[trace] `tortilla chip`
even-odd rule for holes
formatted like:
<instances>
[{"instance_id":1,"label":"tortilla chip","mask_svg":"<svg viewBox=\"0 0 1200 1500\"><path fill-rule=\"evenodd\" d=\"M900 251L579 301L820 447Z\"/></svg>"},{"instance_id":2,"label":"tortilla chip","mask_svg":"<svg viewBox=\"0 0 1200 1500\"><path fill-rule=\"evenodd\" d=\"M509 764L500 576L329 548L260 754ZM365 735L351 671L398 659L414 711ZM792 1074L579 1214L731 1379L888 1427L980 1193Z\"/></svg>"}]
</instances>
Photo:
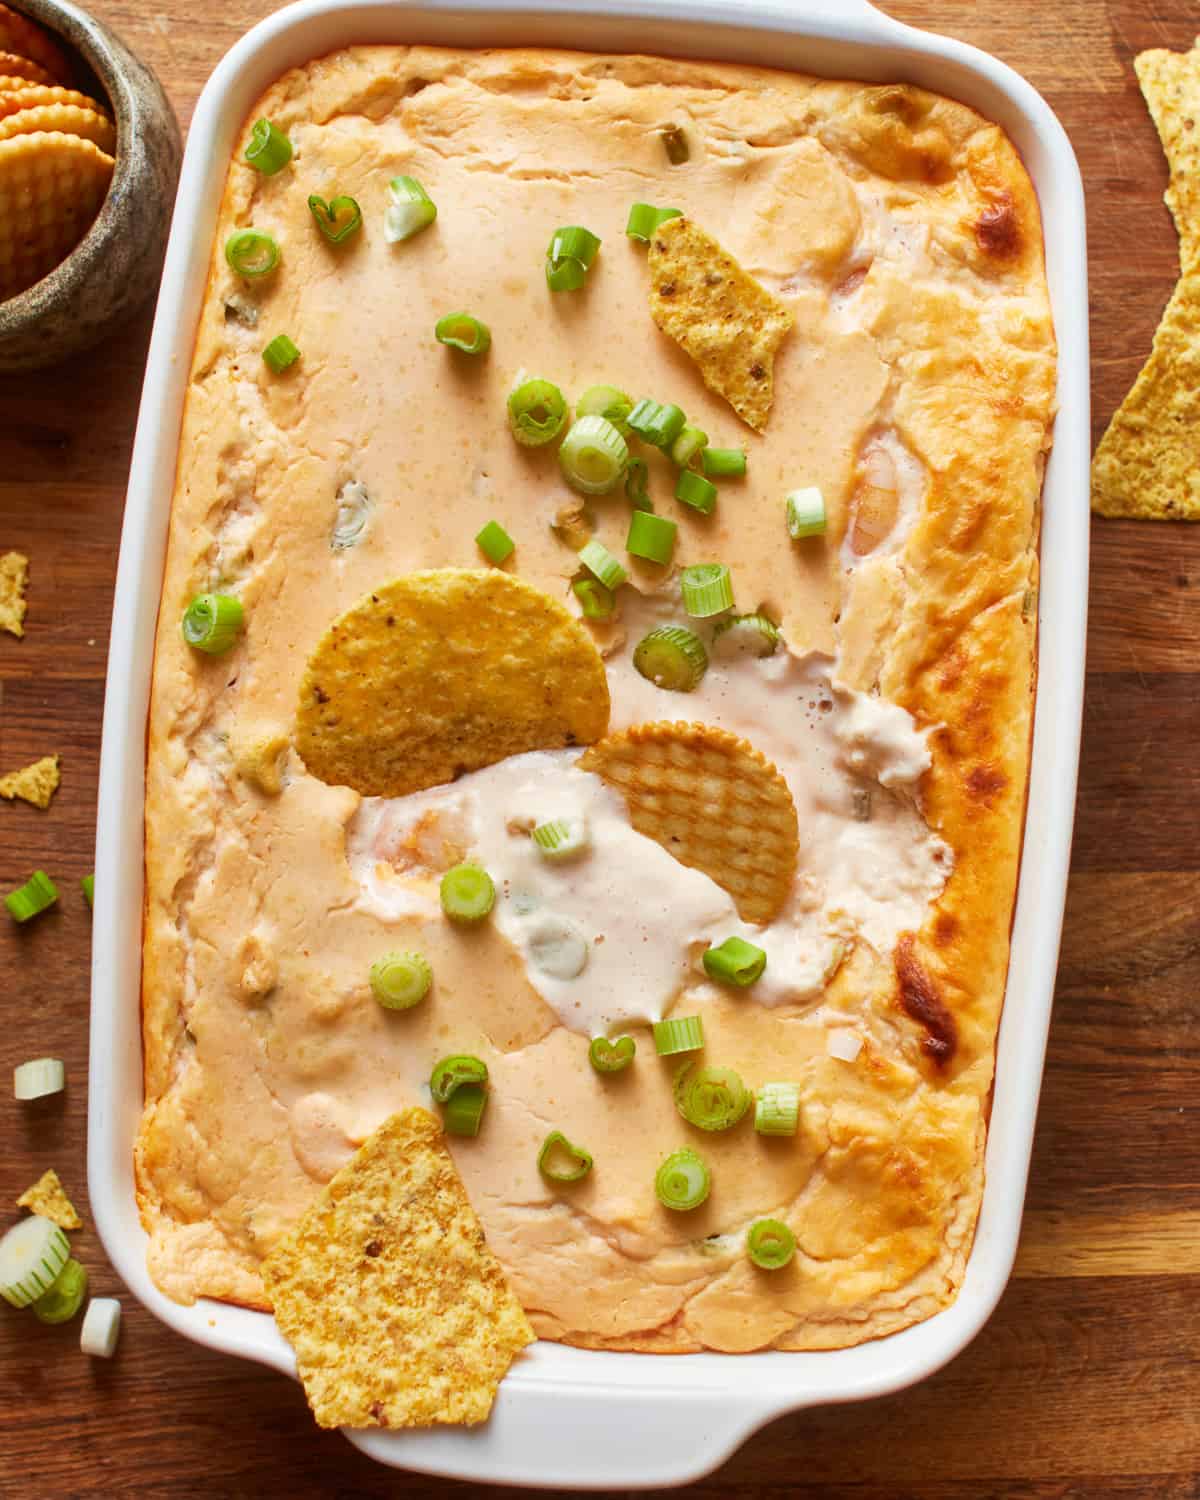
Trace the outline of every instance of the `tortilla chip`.
<instances>
[{"instance_id":1,"label":"tortilla chip","mask_svg":"<svg viewBox=\"0 0 1200 1500\"><path fill-rule=\"evenodd\" d=\"M38 1181L24 1192L16 1201L16 1205L48 1219L65 1230L76 1230L82 1226L82 1221L73 1205L67 1196L55 1171L51 1169L46 1171Z\"/></svg>"},{"instance_id":2,"label":"tortilla chip","mask_svg":"<svg viewBox=\"0 0 1200 1500\"><path fill-rule=\"evenodd\" d=\"M28 558L16 552L0 555L0 628L18 637L24 636L23 623L27 608L24 596L28 577Z\"/></svg>"},{"instance_id":3,"label":"tortilla chip","mask_svg":"<svg viewBox=\"0 0 1200 1500\"><path fill-rule=\"evenodd\" d=\"M262 1274L280 1329L296 1351L298 1370L317 1423L323 1427L416 1427L447 1423L477 1424L488 1418L498 1386L516 1353L536 1337L484 1237L433 1115L412 1107L388 1119L332 1179L297 1226L262 1263Z\"/></svg>"},{"instance_id":4,"label":"tortilla chip","mask_svg":"<svg viewBox=\"0 0 1200 1500\"><path fill-rule=\"evenodd\" d=\"M396 796L451 781L458 775L522 752L589 743L606 732L610 703L604 664L586 628L558 602L516 577L494 570L443 569L409 574L383 586L336 620L311 657L300 689L296 745L310 772L328 783L349 785L364 795Z\"/></svg>"},{"instance_id":5,"label":"tortilla chip","mask_svg":"<svg viewBox=\"0 0 1200 1500\"><path fill-rule=\"evenodd\" d=\"M678 216L658 226L648 252L651 281L651 315L659 328L681 346L696 363L707 387L725 399L756 432L766 427L773 398L773 374L776 351L795 322L793 312L740 267L716 241L687 218Z\"/></svg>"},{"instance_id":6,"label":"tortilla chip","mask_svg":"<svg viewBox=\"0 0 1200 1500\"><path fill-rule=\"evenodd\" d=\"M740 916L747 922L767 924L780 912L793 887L798 855L798 819L790 790L777 768L744 739L703 723L661 723L643 724L606 738L583 754L579 767L596 773L624 795L634 828L657 842L684 865L701 870L733 897Z\"/></svg>"},{"instance_id":7,"label":"tortilla chip","mask_svg":"<svg viewBox=\"0 0 1200 1500\"><path fill-rule=\"evenodd\" d=\"M48 809L52 797L60 784L59 757L54 755L39 760L23 768L0 777L0 797L10 800L20 798L42 809Z\"/></svg>"},{"instance_id":8,"label":"tortilla chip","mask_svg":"<svg viewBox=\"0 0 1200 1500\"><path fill-rule=\"evenodd\" d=\"M1170 182L1164 196L1179 232L1181 265L1186 271L1195 261L1200 248L1200 128L1200 38L1190 53L1176 53L1160 48L1138 54L1133 63L1144 98L1156 126L1170 169Z\"/></svg>"}]
</instances>

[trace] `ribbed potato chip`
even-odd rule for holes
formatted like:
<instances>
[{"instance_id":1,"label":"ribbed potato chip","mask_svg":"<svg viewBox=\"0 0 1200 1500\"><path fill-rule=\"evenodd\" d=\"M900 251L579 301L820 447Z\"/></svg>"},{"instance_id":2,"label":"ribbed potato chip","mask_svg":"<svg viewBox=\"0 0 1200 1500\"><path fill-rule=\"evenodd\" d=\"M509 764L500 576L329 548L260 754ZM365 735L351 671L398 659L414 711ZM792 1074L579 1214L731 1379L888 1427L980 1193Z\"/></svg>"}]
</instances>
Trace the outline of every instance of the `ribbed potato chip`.
<instances>
[{"instance_id":1,"label":"ribbed potato chip","mask_svg":"<svg viewBox=\"0 0 1200 1500\"><path fill-rule=\"evenodd\" d=\"M63 81L31 59L11 52L0 50L0 77L21 78L40 84L52 85Z\"/></svg>"},{"instance_id":2,"label":"ribbed potato chip","mask_svg":"<svg viewBox=\"0 0 1200 1500\"><path fill-rule=\"evenodd\" d=\"M75 105L47 104L0 115L0 142L16 136L41 132L59 132L92 141L103 151L111 154L115 146L116 134L114 125L108 117L90 108Z\"/></svg>"},{"instance_id":3,"label":"ribbed potato chip","mask_svg":"<svg viewBox=\"0 0 1200 1500\"><path fill-rule=\"evenodd\" d=\"M310 658L300 689L296 746L310 773L331 784L347 784L365 795L397 796L454 780L457 775L526 751L590 743L606 731L610 706L606 670L587 629L558 602L516 577L494 570L443 569L408 574L380 588L335 621Z\"/></svg>"},{"instance_id":4,"label":"ribbed potato chip","mask_svg":"<svg viewBox=\"0 0 1200 1500\"><path fill-rule=\"evenodd\" d=\"M662 223L655 232L648 251L651 314L656 324L696 362L706 386L725 399L754 430L761 431L767 423L773 398L774 355L795 321L792 311L745 271L712 237L684 216Z\"/></svg>"},{"instance_id":5,"label":"ribbed potato chip","mask_svg":"<svg viewBox=\"0 0 1200 1500\"><path fill-rule=\"evenodd\" d=\"M57 265L80 240L92 222L108 189L114 159L91 142L57 132L18 136L0 143L0 297L9 297L33 285Z\"/></svg>"},{"instance_id":6,"label":"ribbed potato chip","mask_svg":"<svg viewBox=\"0 0 1200 1500\"><path fill-rule=\"evenodd\" d=\"M1164 198L1172 213L1180 239L1180 261L1185 270L1195 261L1200 248L1200 139L1194 123L1200 119L1200 41L1187 53L1177 53L1164 49L1153 49L1139 54L1133 62L1142 92L1158 132L1170 169L1170 182Z\"/></svg>"},{"instance_id":7,"label":"ribbed potato chip","mask_svg":"<svg viewBox=\"0 0 1200 1500\"><path fill-rule=\"evenodd\" d=\"M514 1355L536 1337L483 1234L433 1115L412 1107L389 1118L330 1181L294 1230L277 1245L260 1268L279 1328L295 1349L300 1377L318 1426L402 1428L485 1421Z\"/></svg>"},{"instance_id":8,"label":"ribbed potato chip","mask_svg":"<svg viewBox=\"0 0 1200 1500\"><path fill-rule=\"evenodd\" d=\"M55 1171L51 1168L16 1200L16 1205L49 1219L63 1229L73 1230L81 1228L82 1221L73 1205L67 1196Z\"/></svg>"},{"instance_id":9,"label":"ribbed potato chip","mask_svg":"<svg viewBox=\"0 0 1200 1500\"><path fill-rule=\"evenodd\" d=\"M59 756L53 755L41 759L23 768L0 777L0 798L11 799L20 798L42 809L48 808L52 797L60 783Z\"/></svg>"},{"instance_id":10,"label":"ribbed potato chip","mask_svg":"<svg viewBox=\"0 0 1200 1500\"><path fill-rule=\"evenodd\" d=\"M38 63L59 82L66 83L72 75L71 65L64 50L47 30L5 5L0 4L0 53L15 54Z\"/></svg>"},{"instance_id":11,"label":"ribbed potato chip","mask_svg":"<svg viewBox=\"0 0 1200 1500\"><path fill-rule=\"evenodd\" d=\"M790 790L776 767L746 741L726 731L705 724L660 722L641 725L608 737L585 751L578 765L597 774L624 796L634 829L657 842L683 864L701 870L732 896L743 921L768 924L785 904L794 882L798 853L798 820Z\"/></svg>"},{"instance_id":12,"label":"ribbed potato chip","mask_svg":"<svg viewBox=\"0 0 1200 1500\"><path fill-rule=\"evenodd\" d=\"M24 635L23 624L27 607L25 598L28 576L28 558L14 551L0 555L0 628L18 637Z\"/></svg>"},{"instance_id":13,"label":"ribbed potato chip","mask_svg":"<svg viewBox=\"0 0 1200 1500\"><path fill-rule=\"evenodd\" d=\"M10 114L36 107L59 104L86 108L105 116L109 113L105 105L85 94L69 88L34 83L29 80L0 76L0 120Z\"/></svg>"}]
</instances>

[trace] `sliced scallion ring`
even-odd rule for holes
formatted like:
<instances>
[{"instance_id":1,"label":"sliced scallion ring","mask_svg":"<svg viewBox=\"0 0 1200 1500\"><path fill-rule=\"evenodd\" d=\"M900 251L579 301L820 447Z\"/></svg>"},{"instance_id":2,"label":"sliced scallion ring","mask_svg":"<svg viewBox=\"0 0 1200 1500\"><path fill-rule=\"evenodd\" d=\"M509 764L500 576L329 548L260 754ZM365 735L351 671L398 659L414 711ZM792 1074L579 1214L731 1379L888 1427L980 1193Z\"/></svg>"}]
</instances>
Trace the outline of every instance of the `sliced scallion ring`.
<instances>
[{"instance_id":1,"label":"sliced scallion ring","mask_svg":"<svg viewBox=\"0 0 1200 1500\"><path fill-rule=\"evenodd\" d=\"M475 317L464 312L457 312L444 315L435 324L435 338L442 344L470 355L484 354L491 346L491 334L487 326Z\"/></svg>"},{"instance_id":2,"label":"sliced scallion ring","mask_svg":"<svg viewBox=\"0 0 1200 1500\"><path fill-rule=\"evenodd\" d=\"M546 1137L539 1152L537 1163L539 1172L550 1181L563 1184L579 1181L591 1171L594 1159L587 1150L570 1142L561 1131L552 1130Z\"/></svg>"},{"instance_id":3,"label":"sliced scallion ring","mask_svg":"<svg viewBox=\"0 0 1200 1500\"><path fill-rule=\"evenodd\" d=\"M628 237L643 244L648 244L657 228L663 223L672 218L682 216L682 210L675 208L659 208L643 202L635 202L630 209L625 232Z\"/></svg>"},{"instance_id":4,"label":"sliced scallion ring","mask_svg":"<svg viewBox=\"0 0 1200 1500\"><path fill-rule=\"evenodd\" d=\"M750 614L736 615L719 622L714 631L711 654L721 659L730 660L745 656L764 658L775 653L780 639L780 631L773 621L760 612Z\"/></svg>"},{"instance_id":5,"label":"sliced scallion ring","mask_svg":"<svg viewBox=\"0 0 1200 1500\"><path fill-rule=\"evenodd\" d=\"M633 555L655 563L664 565L670 562L676 541L677 525L674 521L645 510L635 509L631 516L626 542L626 550Z\"/></svg>"},{"instance_id":6,"label":"sliced scallion ring","mask_svg":"<svg viewBox=\"0 0 1200 1500\"><path fill-rule=\"evenodd\" d=\"M702 453L708 442L707 434L691 423L686 423L671 445L670 456L673 462L680 468L687 468L696 457Z\"/></svg>"},{"instance_id":7,"label":"sliced scallion ring","mask_svg":"<svg viewBox=\"0 0 1200 1500\"><path fill-rule=\"evenodd\" d=\"M733 606L733 587L729 569L725 564L705 563L690 566L683 569L680 580L682 597L686 612L693 618L706 618L722 613Z\"/></svg>"},{"instance_id":8,"label":"sliced scallion ring","mask_svg":"<svg viewBox=\"0 0 1200 1500\"><path fill-rule=\"evenodd\" d=\"M611 591L615 590L628 580L628 573L621 563L597 539L591 538L578 553L578 560L603 586Z\"/></svg>"},{"instance_id":9,"label":"sliced scallion ring","mask_svg":"<svg viewBox=\"0 0 1200 1500\"><path fill-rule=\"evenodd\" d=\"M69 1258L69 1246L66 1234L59 1226L43 1216L33 1214L14 1225L0 1240L0 1295L14 1307L25 1307L49 1290Z\"/></svg>"},{"instance_id":10,"label":"sliced scallion ring","mask_svg":"<svg viewBox=\"0 0 1200 1500\"><path fill-rule=\"evenodd\" d=\"M352 238L362 227L362 213L358 202L350 195L339 195L327 201L319 195L313 194L307 200L310 211L319 230L328 243L339 246Z\"/></svg>"},{"instance_id":11,"label":"sliced scallion ring","mask_svg":"<svg viewBox=\"0 0 1200 1500\"><path fill-rule=\"evenodd\" d=\"M115 1351L118 1340L121 1320L121 1304L116 1298L92 1298L85 1313L80 1336L80 1348L84 1354L94 1357L111 1358Z\"/></svg>"},{"instance_id":12,"label":"sliced scallion ring","mask_svg":"<svg viewBox=\"0 0 1200 1500\"><path fill-rule=\"evenodd\" d=\"M631 398L617 387L606 385L596 385L585 390L576 403L576 414L580 417L593 415L602 417L613 425L624 438L628 436L627 418L634 404Z\"/></svg>"},{"instance_id":13,"label":"sliced scallion ring","mask_svg":"<svg viewBox=\"0 0 1200 1500\"><path fill-rule=\"evenodd\" d=\"M645 460L639 457L631 457L627 467L625 486L626 497L636 510L652 511L653 507L648 491L648 466Z\"/></svg>"},{"instance_id":14,"label":"sliced scallion ring","mask_svg":"<svg viewBox=\"0 0 1200 1500\"><path fill-rule=\"evenodd\" d=\"M281 333L270 340L263 350L263 359L274 374L281 374L299 360L301 352L288 335Z\"/></svg>"},{"instance_id":15,"label":"sliced scallion ring","mask_svg":"<svg viewBox=\"0 0 1200 1500\"><path fill-rule=\"evenodd\" d=\"M757 1133L774 1136L795 1136L798 1127L800 1107L800 1086L793 1082L769 1082L761 1085L756 1093L754 1125Z\"/></svg>"},{"instance_id":16,"label":"sliced scallion ring","mask_svg":"<svg viewBox=\"0 0 1200 1500\"><path fill-rule=\"evenodd\" d=\"M293 148L289 138L268 119L260 118L254 124L244 155L245 160L264 176L273 176L292 160Z\"/></svg>"},{"instance_id":17,"label":"sliced scallion ring","mask_svg":"<svg viewBox=\"0 0 1200 1500\"><path fill-rule=\"evenodd\" d=\"M439 888L441 904L445 914L454 921L471 924L481 921L491 912L495 897L495 886L489 874L481 867L468 863L462 863L448 870L442 877Z\"/></svg>"},{"instance_id":18,"label":"sliced scallion ring","mask_svg":"<svg viewBox=\"0 0 1200 1500\"><path fill-rule=\"evenodd\" d=\"M274 237L266 232L247 228L234 232L227 240L225 246L225 257L231 268L238 274L247 279L257 279L267 276L275 270L280 260L280 249Z\"/></svg>"},{"instance_id":19,"label":"sliced scallion ring","mask_svg":"<svg viewBox=\"0 0 1200 1500\"><path fill-rule=\"evenodd\" d=\"M388 952L372 964L369 977L372 992L376 1000L387 1009L404 1010L417 1005L428 993L432 980L432 970L427 960L419 952Z\"/></svg>"},{"instance_id":20,"label":"sliced scallion ring","mask_svg":"<svg viewBox=\"0 0 1200 1500\"><path fill-rule=\"evenodd\" d=\"M621 1072L630 1066L634 1059L636 1051L636 1042L632 1036L624 1035L612 1040L602 1036L593 1037L589 1047L589 1061L595 1071L605 1074Z\"/></svg>"},{"instance_id":21,"label":"sliced scallion ring","mask_svg":"<svg viewBox=\"0 0 1200 1500\"><path fill-rule=\"evenodd\" d=\"M704 1045L702 1020L699 1016L672 1017L653 1024L653 1036L658 1056L669 1056L701 1049Z\"/></svg>"},{"instance_id":22,"label":"sliced scallion ring","mask_svg":"<svg viewBox=\"0 0 1200 1500\"><path fill-rule=\"evenodd\" d=\"M658 1169L655 1179L655 1192L661 1204L672 1211L685 1212L700 1206L708 1197L711 1189L711 1172L703 1158L691 1148L684 1148L668 1155Z\"/></svg>"},{"instance_id":23,"label":"sliced scallion ring","mask_svg":"<svg viewBox=\"0 0 1200 1500\"><path fill-rule=\"evenodd\" d=\"M709 478L738 477L745 475L747 468L747 457L744 449L704 447L701 452L701 465L703 474Z\"/></svg>"},{"instance_id":24,"label":"sliced scallion ring","mask_svg":"<svg viewBox=\"0 0 1200 1500\"><path fill-rule=\"evenodd\" d=\"M594 578L576 579L572 585L572 589L579 602L584 618L595 620L604 620L610 618L613 612L615 600L612 591L606 588Z\"/></svg>"},{"instance_id":25,"label":"sliced scallion ring","mask_svg":"<svg viewBox=\"0 0 1200 1500\"><path fill-rule=\"evenodd\" d=\"M85 1268L76 1260L68 1259L51 1287L32 1303L32 1311L39 1321L51 1325L65 1323L75 1316L83 1302L87 1290L88 1278Z\"/></svg>"},{"instance_id":26,"label":"sliced scallion ring","mask_svg":"<svg viewBox=\"0 0 1200 1500\"><path fill-rule=\"evenodd\" d=\"M691 1124L706 1131L722 1131L730 1128L742 1119L750 1105L751 1095L739 1075L731 1069L698 1065L693 1061L684 1064L677 1072L673 1087L673 1095L676 1107L681 1116Z\"/></svg>"},{"instance_id":27,"label":"sliced scallion ring","mask_svg":"<svg viewBox=\"0 0 1200 1500\"><path fill-rule=\"evenodd\" d=\"M223 654L233 646L243 626L244 614L242 603L233 596L211 593L199 595L193 598L183 616L181 626L184 641L196 650L213 655Z\"/></svg>"},{"instance_id":28,"label":"sliced scallion ring","mask_svg":"<svg viewBox=\"0 0 1200 1500\"><path fill-rule=\"evenodd\" d=\"M663 405L648 398L644 398L636 403L627 420L631 430L646 443L667 450L679 435L686 424L686 416L681 408L674 404Z\"/></svg>"},{"instance_id":29,"label":"sliced scallion ring","mask_svg":"<svg viewBox=\"0 0 1200 1500\"><path fill-rule=\"evenodd\" d=\"M711 978L722 983L741 988L747 987L755 982L764 971L767 957L765 951L737 936L731 936L719 945L708 948L703 955L702 962L705 973Z\"/></svg>"},{"instance_id":30,"label":"sliced scallion ring","mask_svg":"<svg viewBox=\"0 0 1200 1500\"><path fill-rule=\"evenodd\" d=\"M578 290L584 285L601 243L598 237L582 226L565 226L555 231L549 243L546 259L546 277L549 288L554 291Z\"/></svg>"},{"instance_id":31,"label":"sliced scallion ring","mask_svg":"<svg viewBox=\"0 0 1200 1500\"><path fill-rule=\"evenodd\" d=\"M64 1064L59 1058L39 1058L22 1063L13 1069L14 1099L25 1102L52 1095L64 1090L66 1078Z\"/></svg>"},{"instance_id":32,"label":"sliced scallion ring","mask_svg":"<svg viewBox=\"0 0 1200 1500\"><path fill-rule=\"evenodd\" d=\"M600 415L586 415L577 418L569 430L559 450L559 461L565 480L578 492L588 495L597 495L609 492L621 481L629 456L626 441L614 424Z\"/></svg>"},{"instance_id":33,"label":"sliced scallion ring","mask_svg":"<svg viewBox=\"0 0 1200 1500\"><path fill-rule=\"evenodd\" d=\"M510 428L518 443L532 447L541 446L554 440L566 423L568 408L562 392L555 384L542 379L534 378L520 381L509 395L507 405Z\"/></svg>"},{"instance_id":34,"label":"sliced scallion ring","mask_svg":"<svg viewBox=\"0 0 1200 1500\"><path fill-rule=\"evenodd\" d=\"M487 1100L487 1091L483 1086L475 1084L464 1084L457 1089L445 1105L443 1112L443 1124L447 1133L466 1137L473 1137L478 1135Z\"/></svg>"},{"instance_id":35,"label":"sliced scallion ring","mask_svg":"<svg viewBox=\"0 0 1200 1500\"><path fill-rule=\"evenodd\" d=\"M389 183L390 202L385 212L384 227L385 241L390 244L405 241L431 225L437 217L437 208L420 183L412 176L398 176Z\"/></svg>"},{"instance_id":36,"label":"sliced scallion ring","mask_svg":"<svg viewBox=\"0 0 1200 1500\"><path fill-rule=\"evenodd\" d=\"M795 1254L796 1244L794 1235L788 1227L780 1221L768 1218L759 1220L752 1224L747 1235L747 1250L750 1258L755 1265L764 1270L778 1270L786 1266Z\"/></svg>"},{"instance_id":37,"label":"sliced scallion ring","mask_svg":"<svg viewBox=\"0 0 1200 1500\"><path fill-rule=\"evenodd\" d=\"M587 821L583 817L554 818L537 825L532 830L531 837L541 856L553 862L569 860L585 852L591 846Z\"/></svg>"},{"instance_id":38,"label":"sliced scallion ring","mask_svg":"<svg viewBox=\"0 0 1200 1500\"><path fill-rule=\"evenodd\" d=\"M81 888L85 899L90 909L94 907L94 874L90 874L81 878Z\"/></svg>"},{"instance_id":39,"label":"sliced scallion ring","mask_svg":"<svg viewBox=\"0 0 1200 1500\"><path fill-rule=\"evenodd\" d=\"M709 480L689 469L683 469L679 474L676 485L675 494L676 499L703 514L711 514L715 507L717 496L717 489Z\"/></svg>"},{"instance_id":40,"label":"sliced scallion ring","mask_svg":"<svg viewBox=\"0 0 1200 1500\"><path fill-rule=\"evenodd\" d=\"M515 551L515 543L500 523L493 519L488 521L475 536L475 541L489 561L495 565L501 565Z\"/></svg>"},{"instance_id":41,"label":"sliced scallion ring","mask_svg":"<svg viewBox=\"0 0 1200 1500\"><path fill-rule=\"evenodd\" d=\"M5 896L5 906L16 922L25 922L45 911L57 901L58 895L57 887L44 871L39 870L34 872L24 885Z\"/></svg>"},{"instance_id":42,"label":"sliced scallion ring","mask_svg":"<svg viewBox=\"0 0 1200 1500\"><path fill-rule=\"evenodd\" d=\"M431 1075L430 1088L434 1101L445 1105L459 1088L469 1085L483 1086L488 1082L488 1070L486 1064L476 1056L459 1054L447 1057L438 1062Z\"/></svg>"},{"instance_id":43,"label":"sliced scallion ring","mask_svg":"<svg viewBox=\"0 0 1200 1500\"><path fill-rule=\"evenodd\" d=\"M789 536L795 540L824 534L826 527L826 508L821 490L815 486L792 491L787 495L785 505L786 523Z\"/></svg>"},{"instance_id":44,"label":"sliced scallion ring","mask_svg":"<svg viewBox=\"0 0 1200 1500\"><path fill-rule=\"evenodd\" d=\"M708 658L702 642L691 631L675 626L660 626L651 631L638 643L633 656L634 666L639 673L662 689L670 691L689 692L696 688L707 670Z\"/></svg>"}]
</instances>

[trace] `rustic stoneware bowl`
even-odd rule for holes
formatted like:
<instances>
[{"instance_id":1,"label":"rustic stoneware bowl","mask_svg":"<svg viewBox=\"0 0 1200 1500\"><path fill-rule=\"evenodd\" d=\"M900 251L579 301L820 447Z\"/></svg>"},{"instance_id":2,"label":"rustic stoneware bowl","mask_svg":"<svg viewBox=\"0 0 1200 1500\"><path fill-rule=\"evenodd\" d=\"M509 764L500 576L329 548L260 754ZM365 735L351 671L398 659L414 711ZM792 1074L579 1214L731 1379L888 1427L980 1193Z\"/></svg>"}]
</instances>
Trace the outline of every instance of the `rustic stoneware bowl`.
<instances>
[{"instance_id":1,"label":"rustic stoneware bowl","mask_svg":"<svg viewBox=\"0 0 1200 1500\"><path fill-rule=\"evenodd\" d=\"M43 279L24 292L0 302L0 371L24 370L55 363L94 344L127 319L157 288L170 221L181 156L180 128L158 80L107 27L68 0L4 0L11 6L54 33L82 66L80 87L91 89L88 70L111 107L117 130L115 166L109 190L94 222L76 248Z\"/></svg>"}]
</instances>

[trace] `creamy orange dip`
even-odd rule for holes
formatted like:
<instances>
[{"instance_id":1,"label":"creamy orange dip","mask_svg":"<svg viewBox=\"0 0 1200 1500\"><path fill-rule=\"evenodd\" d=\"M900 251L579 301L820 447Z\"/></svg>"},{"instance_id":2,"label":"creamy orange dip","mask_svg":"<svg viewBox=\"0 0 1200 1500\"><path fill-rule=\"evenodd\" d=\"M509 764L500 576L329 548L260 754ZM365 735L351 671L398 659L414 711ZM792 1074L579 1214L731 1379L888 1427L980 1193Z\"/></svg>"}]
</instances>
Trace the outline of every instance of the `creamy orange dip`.
<instances>
[{"instance_id":1,"label":"creamy orange dip","mask_svg":"<svg viewBox=\"0 0 1200 1500\"><path fill-rule=\"evenodd\" d=\"M961 1281L982 1193L985 1128L1020 846L1034 685L1038 500L1053 408L1054 355L1036 198L1004 133L961 105L921 92L654 58L362 47L318 60L284 76L251 111L224 193L184 414L155 666L147 765L144 1017L147 1098L136 1164L152 1276L169 1295L266 1305L258 1264L365 1136L399 1107L427 1102L431 1066L449 1052L486 1060L492 1087L481 1134L450 1144L487 1236L540 1335L583 1345L662 1351L833 1348L897 1330L948 1305ZM613 730L655 719L695 720L728 728L758 747L786 778L799 814L800 858L791 897L768 928L741 923L728 894L632 828L622 800L566 750L523 755L404 799L367 798L313 778L290 743L304 662L333 619L381 583L417 568L483 565L473 537L493 517L517 542L510 570L574 608L575 549L554 522L575 503L551 448L521 449L506 426L505 398L522 368L575 396L598 381L681 405L715 445L747 448L747 478L724 484L710 518L675 503L673 466L645 447L656 508L680 527L672 569L627 558L628 505L620 491L589 503L590 528L631 570L613 622L593 628L609 674ZM622 233L631 202L679 206L795 313L776 365L774 409L762 437L745 427L648 316L646 255ZM654 624L687 624L677 568L711 560L730 565L738 611L762 609L780 624L785 644L766 659L720 651L694 693L667 693L634 671L632 648ZM656 1058L649 1022L688 1013L703 1017L706 1062L736 1069L749 1086L795 1079L803 1100L796 1138L695 1131L673 1108L671 1061ZM214 660L185 646L178 621L191 596L212 589L240 597L248 623L236 649ZM369 991L369 963L393 948L423 951L436 975L430 997L411 1012L384 1011ZM465 854L490 869L499 891L491 921L467 932L443 918L437 876ZM548 236L561 224L586 224L604 242L584 291L551 295L542 272ZM714 1184L702 1208L673 1214L655 1199L657 1164L683 1144L704 1153ZM405 173L421 181L439 208L434 227L397 246L383 238L388 180ZM768 952L764 978L745 991L710 983L697 955L734 932ZM244 225L272 232L283 250L278 273L248 289L224 263L225 238ZM591 851L561 868L538 858L526 829L554 815L585 820ZM745 1256L747 1225L768 1214L790 1225L799 1249L785 1271L763 1274ZM330 248L312 226L308 194L357 197L365 228L348 247ZM270 117L295 144L292 166L264 179L240 159L250 121ZM538 1147L553 1128L588 1148L595 1168L566 1190L538 1174ZM434 320L462 308L489 324L491 352L472 361L434 342ZM783 495L818 485L829 509L824 538L788 541ZM591 1035L635 1035L635 1065L604 1079L587 1062ZM286 378L271 375L260 351L280 331L303 351ZM691 158L670 165L660 132L681 127Z\"/></svg>"}]
</instances>

